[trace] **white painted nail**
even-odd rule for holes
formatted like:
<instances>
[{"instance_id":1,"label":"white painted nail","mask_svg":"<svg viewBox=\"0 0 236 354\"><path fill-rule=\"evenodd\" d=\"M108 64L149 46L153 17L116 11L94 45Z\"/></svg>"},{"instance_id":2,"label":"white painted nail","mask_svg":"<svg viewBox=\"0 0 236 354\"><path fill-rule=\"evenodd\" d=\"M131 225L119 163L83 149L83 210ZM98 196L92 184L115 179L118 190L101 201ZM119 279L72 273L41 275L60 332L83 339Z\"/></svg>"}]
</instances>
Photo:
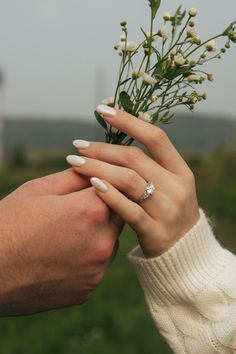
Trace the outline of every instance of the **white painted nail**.
<instances>
[{"instance_id":1,"label":"white painted nail","mask_svg":"<svg viewBox=\"0 0 236 354\"><path fill-rule=\"evenodd\" d=\"M73 143L74 146L79 149L85 149L89 147L90 146L90 142L83 140L77 139L79 140L74 140Z\"/></svg>"},{"instance_id":2,"label":"white painted nail","mask_svg":"<svg viewBox=\"0 0 236 354\"><path fill-rule=\"evenodd\" d=\"M99 105L96 107L96 111L99 113L101 113L110 117L115 117L117 113L117 111L111 107L104 105Z\"/></svg>"},{"instance_id":3,"label":"white painted nail","mask_svg":"<svg viewBox=\"0 0 236 354\"><path fill-rule=\"evenodd\" d=\"M86 164L86 160L82 157L75 155L68 155L66 158L67 161L70 165L75 166L84 166L82 165Z\"/></svg>"},{"instance_id":4,"label":"white painted nail","mask_svg":"<svg viewBox=\"0 0 236 354\"><path fill-rule=\"evenodd\" d=\"M90 179L91 184L100 191L105 193L106 192L108 191L108 188L106 184L101 180L98 178L94 177Z\"/></svg>"}]
</instances>

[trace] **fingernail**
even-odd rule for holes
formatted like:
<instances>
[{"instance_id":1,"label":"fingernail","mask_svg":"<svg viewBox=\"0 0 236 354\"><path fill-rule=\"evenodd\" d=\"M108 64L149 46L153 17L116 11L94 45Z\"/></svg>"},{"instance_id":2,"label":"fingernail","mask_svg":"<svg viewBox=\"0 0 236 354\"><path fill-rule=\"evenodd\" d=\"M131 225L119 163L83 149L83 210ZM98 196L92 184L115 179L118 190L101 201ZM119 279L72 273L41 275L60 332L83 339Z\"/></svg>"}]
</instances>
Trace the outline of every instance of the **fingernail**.
<instances>
[{"instance_id":1,"label":"fingernail","mask_svg":"<svg viewBox=\"0 0 236 354\"><path fill-rule=\"evenodd\" d=\"M111 107L104 105L99 105L96 107L96 111L99 113L101 113L110 117L112 117L116 116L117 112L116 110Z\"/></svg>"},{"instance_id":2,"label":"fingernail","mask_svg":"<svg viewBox=\"0 0 236 354\"><path fill-rule=\"evenodd\" d=\"M82 165L86 164L86 160L82 157L74 155L68 155L66 158L67 162L71 165L74 166L82 166Z\"/></svg>"},{"instance_id":3,"label":"fingernail","mask_svg":"<svg viewBox=\"0 0 236 354\"><path fill-rule=\"evenodd\" d=\"M83 140L81 140L77 139L79 140L75 140L74 139L73 144L76 148L82 149L85 149L89 147L90 146L90 142Z\"/></svg>"},{"instance_id":4,"label":"fingernail","mask_svg":"<svg viewBox=\"0 0 236 354\"><path fill-rule=\"evenodd\" d=\"M91 184L100 191L103 192L107 192L108 190L108 188L104 182L98 178L94 177L90 179Z\"/></svg>"}]
</instances>

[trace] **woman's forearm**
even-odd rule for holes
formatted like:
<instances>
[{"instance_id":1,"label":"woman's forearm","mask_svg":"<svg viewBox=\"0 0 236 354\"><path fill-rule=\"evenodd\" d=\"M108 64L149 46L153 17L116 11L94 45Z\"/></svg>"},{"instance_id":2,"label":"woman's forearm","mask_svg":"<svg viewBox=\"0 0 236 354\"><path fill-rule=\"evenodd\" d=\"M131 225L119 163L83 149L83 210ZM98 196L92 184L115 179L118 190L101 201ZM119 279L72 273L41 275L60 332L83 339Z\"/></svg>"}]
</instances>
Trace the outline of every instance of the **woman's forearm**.
<instances>
[{"instance_id":1,"label":"woman's forearm","mask_svg":"<svg viewBox=\"0 0 236 354\"><path fill-rule=\"evenodd\" d=\"M191 354L236 353L236 258L233 254L221 247L215 238L204 212L200 210L201 217L199 222L177 243L170 250L159 257L151 259L144 258L141 248L139 247L132 251L129 258L136 270L145 295L148 306L155 323L176 354Z\"/></svg>"}]
</instances>

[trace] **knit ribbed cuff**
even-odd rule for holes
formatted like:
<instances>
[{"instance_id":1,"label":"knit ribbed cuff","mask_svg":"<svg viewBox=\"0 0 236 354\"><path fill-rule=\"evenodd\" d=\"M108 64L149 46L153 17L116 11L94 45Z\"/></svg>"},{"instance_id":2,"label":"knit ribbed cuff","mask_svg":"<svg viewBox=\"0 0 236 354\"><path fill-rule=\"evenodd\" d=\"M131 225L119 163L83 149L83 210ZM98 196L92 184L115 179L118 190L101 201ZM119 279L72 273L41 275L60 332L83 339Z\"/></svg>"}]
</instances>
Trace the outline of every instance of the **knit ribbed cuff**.
<instances>
[{"instance_id":1,"label":"knit ribbed cuff","mask_svg":"<svg viewBox=\"0 0 236 354\"><path fill-rule=\"evenodd\" d=\"M146 296L151 302L160 303L174 303L186 301L208 286L217 276L227 264L230 253L220 246L214 235L206 217L202 209L200 209L200 218L197 224L167 252L158 257L150 259L145 258L140 247L135 248L128 256L136 271Z\"/></svg>"}]
</instances>

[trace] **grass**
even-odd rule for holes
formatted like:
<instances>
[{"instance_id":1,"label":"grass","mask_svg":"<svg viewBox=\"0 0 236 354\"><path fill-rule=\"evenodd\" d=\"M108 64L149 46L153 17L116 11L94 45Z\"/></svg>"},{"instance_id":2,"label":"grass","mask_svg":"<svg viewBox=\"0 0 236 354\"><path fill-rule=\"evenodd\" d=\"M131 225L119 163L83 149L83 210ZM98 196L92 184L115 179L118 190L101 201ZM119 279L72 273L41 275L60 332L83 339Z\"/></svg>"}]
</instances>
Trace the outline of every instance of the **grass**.
<instances>
[{"instance_id":1,"label":"grass","mask_svg":"<svg viewBox=\"0 0 236 354\"><path fill-rule=\"evenodd\" d=\"M149 315L144 301L143 294L132 268L126 259L126 255L136 243L135 235L127 226L121 236L120 251L102 283L96 291L92 299L86 305L25 317L0 319L0 354L86 354L140 354L153 353L168 354L172 352L158 333ZM210 155L193 155L188 157L188 162L195 173L200 206L208 213L215 225L215 233L224 245L232 251L236 251L235 231L236 227L236 150L228 151L219 150ZM10 168L0 173L0 197L5 196L26 180L47 174L65 166L62 159L44 159L42 164L39 159L25 168Z\"/></svg>"}]
</instances>

